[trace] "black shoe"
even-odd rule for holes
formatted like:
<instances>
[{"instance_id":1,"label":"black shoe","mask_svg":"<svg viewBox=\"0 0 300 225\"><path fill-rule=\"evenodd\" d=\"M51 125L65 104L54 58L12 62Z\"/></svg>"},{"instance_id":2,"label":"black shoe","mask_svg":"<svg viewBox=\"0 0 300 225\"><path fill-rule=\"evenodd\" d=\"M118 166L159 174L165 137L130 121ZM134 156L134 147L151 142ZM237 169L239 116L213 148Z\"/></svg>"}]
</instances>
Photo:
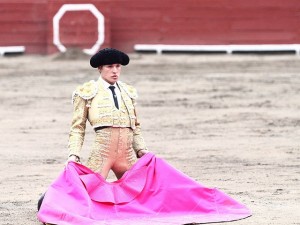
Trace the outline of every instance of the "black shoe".
<instances>
[{"instance_id":1,"label":"black shoe","mask_svg":"<svg viewBox=\"0 0 300 225\"><path fill-rule=\"evenodd\" d=\"M37 208L39 212L40 209L45 195L45 192L40 198L38 201L38 203Z\"/></svg>"}]
</instances>

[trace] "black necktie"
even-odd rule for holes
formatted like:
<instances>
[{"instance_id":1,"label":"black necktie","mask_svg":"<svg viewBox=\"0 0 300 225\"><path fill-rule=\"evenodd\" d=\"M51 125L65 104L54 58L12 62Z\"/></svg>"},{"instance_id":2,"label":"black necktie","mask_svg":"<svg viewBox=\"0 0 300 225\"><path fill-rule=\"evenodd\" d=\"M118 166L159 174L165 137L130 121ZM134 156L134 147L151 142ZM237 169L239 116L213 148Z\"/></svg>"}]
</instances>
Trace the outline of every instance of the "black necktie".
<instances>
[{"instance_id":1,"label":"black necktie","mask_svg":"<svg viewBox=\"0 0 300 225\"><path fill-rule=\"evenodd\" d=\"M119 109L118 100L117 101L117 96L114 89L115 89L115 86L109 86L110 91L111 90L113 97L115 105L116 108Z\"/></svg>"}]
</instances>

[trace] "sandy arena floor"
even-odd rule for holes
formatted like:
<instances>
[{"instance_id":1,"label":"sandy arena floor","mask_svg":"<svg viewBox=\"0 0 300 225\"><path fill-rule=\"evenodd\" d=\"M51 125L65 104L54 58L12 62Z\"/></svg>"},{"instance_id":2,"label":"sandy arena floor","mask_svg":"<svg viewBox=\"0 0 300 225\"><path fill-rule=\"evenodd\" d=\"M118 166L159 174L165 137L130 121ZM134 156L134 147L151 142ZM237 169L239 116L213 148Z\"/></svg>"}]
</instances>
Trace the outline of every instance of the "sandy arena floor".
<instances>
[{"instance_id":1,"label":"sandy arena floor","mask_svg":"<svg viewBox=\"0 0 300 225\"><path fill-rule=\"evenodd\" d=\"M121 80L137 87L140 95L138 110L144 133L149 149L192 178L209 187L217 187L248 206L253 212L253 216L247 219L229 223L235 225L291 225L300 224L300 61L300 57L292 55L259 56L233 55L143 55L133 54L131 62L128 67L124 67ZM20 224L25 225L39 225L36 216L36 204L39 197L62 170L67 156L68 133L72 115L71 95L76 86L91 79L97 79L99 74L89 66L89 58L78 55L74 57L60 55L47 57L35 56L5 57L0 58L0 83L1 87L0 104L1 137L0 148L0 183L1 187L0 200L0 225ZM92 130L89 125L86 140L83 149L83 160L86 160L93 137Z\"/></svg>"}]
</instances>

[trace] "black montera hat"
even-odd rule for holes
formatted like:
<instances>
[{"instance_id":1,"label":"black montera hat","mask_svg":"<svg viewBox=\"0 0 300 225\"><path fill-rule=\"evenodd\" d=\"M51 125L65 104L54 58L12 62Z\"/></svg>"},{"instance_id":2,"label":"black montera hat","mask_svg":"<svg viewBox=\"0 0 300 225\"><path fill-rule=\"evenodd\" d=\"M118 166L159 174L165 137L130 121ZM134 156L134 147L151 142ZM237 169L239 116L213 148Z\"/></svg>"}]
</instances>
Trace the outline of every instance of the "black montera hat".
<instances>
[{"instance_id":1,"label":"black montera hat","mask_svg":"<svg viewBox=\"0 0 300 225\"><path fill-rule=\"evenodd\" d=\"M114 64L118 63L125 66L126 65L129 63L129 56L126 54L116 49L110 48L106 48L101 50L90 58L90 65L94 68L96 68L103 65L107 65Z\"/></svg>"}]
</instances>

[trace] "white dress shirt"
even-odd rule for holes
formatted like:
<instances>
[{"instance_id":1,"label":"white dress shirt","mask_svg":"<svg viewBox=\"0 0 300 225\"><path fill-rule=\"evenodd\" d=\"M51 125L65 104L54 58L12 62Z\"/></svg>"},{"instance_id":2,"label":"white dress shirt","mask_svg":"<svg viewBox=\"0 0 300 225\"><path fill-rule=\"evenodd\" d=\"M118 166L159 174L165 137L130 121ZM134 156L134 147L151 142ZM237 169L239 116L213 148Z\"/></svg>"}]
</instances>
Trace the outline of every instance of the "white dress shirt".
<instances>
[{"instance_id":1,"label":"white dress shirt","mask_svg":"<svg viewBox=\"0 0 300 225\"><path fill-rule=\"evenodd\" d=\"M117 84L116 83L112 85L107 82L101 77L99 78L102 82L105 90L106 89L110 94L110 97L113 104L114 106L114 101L112 92L109 88L110 86L114 86L116 88L114 89L117 96L118 106L119 104L119 108L120 110L121 95L120 90Z\"/></svg>"}]
</instances>

